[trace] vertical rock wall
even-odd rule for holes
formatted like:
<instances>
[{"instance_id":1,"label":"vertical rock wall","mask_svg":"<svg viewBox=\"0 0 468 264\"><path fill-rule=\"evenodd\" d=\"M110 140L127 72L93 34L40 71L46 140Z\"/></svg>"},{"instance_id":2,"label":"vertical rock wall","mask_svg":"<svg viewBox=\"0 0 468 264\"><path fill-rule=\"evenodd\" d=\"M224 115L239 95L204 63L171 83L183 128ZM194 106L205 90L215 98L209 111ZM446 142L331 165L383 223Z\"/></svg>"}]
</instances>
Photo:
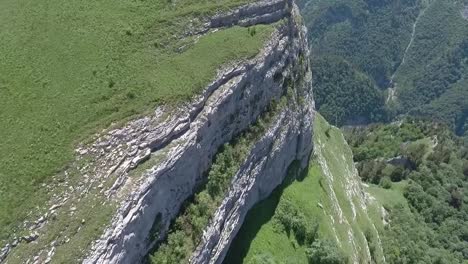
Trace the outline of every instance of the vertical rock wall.
<instances>
[{"instance_id":1,"label":"vertical rock wall","mask_svg":"<svg viewBox=\"0 0 468 264\"><path fill-rule=\"evenodd\" d=\"M259 1L228 14L218 16L211 21L212 27L276 22L282 20L266 45L254 59L240 63L219 73L218 77L193 104L185 106L171 114L162 123L158 123L161 115L144 118L145 126L142 131L147 151L142 151L145 155L133 163L139 163L145 160L154 164L137 182L130 180L126 174L119 182L119 189L127 189L128 196L121 205L110 226L92 248L84 262L89 263L134 263L140 261L156 241L150 241L150 232L157 215L161 225L158 240L164 238L172 219L177 215L182 204L192 193L210 166L212 159L219 147L253 124L273 100L278 100L287 93L288 88L293 90L294 94L263 137L256 143L249 156L234 179L233 186L213 219L213 227L206 231L202 243L192 258L193 263L221 262L228 246L239 228L248 209L258 200L266 197L285 178L287 166L294 160L307 161L312 147L312 122L314 106L311 89L311 76L308 59L309 52L304 28L300 23L300 17L294 4L290 0ZM224 24L220 21L230 21Z\"/></svg>"},{"instance_id":2,"label":"vertical rock wall","mask_svg":"<svg viewBox=\"0 0 468 264\"><path fill-rule=\"evenodd\" d=\"M295 63L304 63L291 69L291 75L297 78L294 82L295 95L290 97L286 107L278 114L277 118L259 141L252 148L250 154L235 176L230 189L204 233L202 241L192 256L190 263L222 263L230 244L240 228L249 209L259 201L266 198L286 177L289 165L296 160L300 161L303 167L307 164L312 147L312 126L314 114L314 104L311 91L311 74L309 69L308 60L302 61L301 56L308 56L308 50L305 38L305 30L297 22L295 18L299 18L296 7L292 10L293 17L290 21L290 43L293 47L291 57Z\"/></svg>"}]
</instances>

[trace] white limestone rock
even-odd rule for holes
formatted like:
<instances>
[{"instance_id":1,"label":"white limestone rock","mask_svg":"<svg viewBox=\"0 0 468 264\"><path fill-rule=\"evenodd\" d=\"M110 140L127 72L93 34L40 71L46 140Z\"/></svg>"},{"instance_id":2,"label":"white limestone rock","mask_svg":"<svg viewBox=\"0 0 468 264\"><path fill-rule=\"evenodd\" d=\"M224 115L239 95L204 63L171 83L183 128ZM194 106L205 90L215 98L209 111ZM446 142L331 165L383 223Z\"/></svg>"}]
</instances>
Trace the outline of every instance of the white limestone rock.
<instances>
[{"instance_id":1,"label":"white limestone rock","mask_svg":"<svg viewBox=\"0 0 468 264\"><path fill-rule=\"evenodd\" d=\"M193 258L196 263L203 263L207 256L214 255L217 259L221 260L228 245L240 226L246 211L259 199L266 197L284 178L286 169L293 160L298 159L306 162L312 146L311 135L314 103L312 99L310 70L307 60L300 60L301 55L307 58L309 52L305 34L305 28L297 23L297 9L289 0L260 1L233 12L235 18L225 26L242 21L264 21L256 16L281 13L281 18L291 18L274 33L259 55L248 61L237 64L220 72L217 77L193 103L182 107L174 113L167 115L161 123L163 114L133 122L131 126L133 131L139 131L137 137L144 138L152 152L151 156L162 156L161 160L147 172L129 193L128 197L123 201L118 212L101 238L95 242L84 263L134 263L140 261L154 243L149 242L150 230L157 215L161 215L161 230L159 239L163 238L171 221L177 214L183 202L193 193L194 189L210 166L213 158L220 146L252 125L273 100L277 100L286 93L284 79L299 80L295 91L304 103L283 110L282 117L276 125L282 129L274 129L268 132L252 153L251 159L243 165L244 170L236 178L242 188L234 189L225 200L224 206L215 218L222 222L223 212L232 212L237 215L232 222L226 217L226 229L208 233L206 241L211 241L207 247L200 245L199 254ZM124 173L112 191L125 188L126 176ZM272 178L266 183L256 178L267 174ZM232 204L233 199L238 199L244 205ZM276 149L268 149L274 141Z\"/></svg>"}]
</instances>

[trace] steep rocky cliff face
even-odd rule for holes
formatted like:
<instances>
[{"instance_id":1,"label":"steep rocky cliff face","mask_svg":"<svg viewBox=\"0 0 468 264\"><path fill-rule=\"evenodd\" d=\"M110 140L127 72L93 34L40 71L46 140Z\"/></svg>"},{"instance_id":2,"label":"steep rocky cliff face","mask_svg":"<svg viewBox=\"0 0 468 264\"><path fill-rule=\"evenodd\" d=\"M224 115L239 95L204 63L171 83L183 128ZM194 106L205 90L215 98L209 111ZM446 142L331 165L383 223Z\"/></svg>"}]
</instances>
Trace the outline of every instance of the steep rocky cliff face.
<instances>
[{"instance_id":1,"label":"steep rocky cliff face","mask_svg":"<svg viewBox=\"0 0 468 264\"><path fill-rule=\"evenodd\" d=\"M283 35L280 42L288 43L290 48L283 51L283 58L279 62L291 63L283 69L283 76L290 76L294 81L294 88L295 94L288 99L287 106L281 110L276 119L265 134L252 148L250 154L235 176L230 190L215 214L209 226L205 231L202 241L191 259L191 263L221 263L231 243L239 229L249 209L259 201L266 198L283 180L287 173L288 166L295 160L299 160L304 168L307 163L312 146L312 125L314 104L311 93L311 77L307 60L301 60L301 56L308 56L307 44L305 40L305 33L300 24L295 21L299 16L297 9L293 7L292 18L289 22L287 34Z\"/></svg>"},{"instance_id":2,"label":"steep rocky cliff face","mask_svg":"<svg viewBox=\"0 0 468 264\"><path fill-rule=\"evenodd\" d=\"M213 17L199 30L200 34L207 34L219 28L235 26L253 26L257 24L274 24L274 31L258 55L251 59L226 65L218 72L217 76L196 99L177 107L159 107L153 113L100 133L92 144L81 144L76 151L76 161L69 167L77 169L72 172L81 175L79 183L68 182L56 184L63 189L50 201L50 209L34 223L33 244L24 243L6 247L2 256L9 262L65 262L62 252L76 249L76 253L66 257L83 258L83 263L135 263L141 260L156 243L165 238L170 224L184 203L204 179L219 148L250 127L268 108L273 102L284 102L265 132L250 150L248 156L234 177L229 190L204 233L202 241L191 258L192 263L220 263L243 220L247 211L259 200L267 197L274 188L281 183L291 162L298 159L304 167L312 148L312 123L314 107L311 88L311 74L308 61L309 52L304 28L296 6L291 0L259 1ZM73 232L69 234L56 228L57 222L52 220L62 216L80 216L82 212L92 219L87 221L80 219L75 229L73 221L66 226L73 226ZM156 238L151 232L156 220L160 228ZM95 232L102 232L99 239L89 243ZM66 177L71 169L65 172Z\"/></svg>"},{"instance_id":3,"label":"steep rocky cliff face","mask_svg":"<svg viewBox=\"0 0 468 264\"><path fill-rule=\"evenodd\" d=\"M295 91L265 134L252 148L249 156L235 177L231 188L204 234L203 241L191 259L192 263L220 263L230 243L239 227L248 209L260 199L265 198L284 178L288 166L294 160L307 161L311 148L313 108L311 89L311 76L307 60L308 50L305 35L297 9L291 1L265 1L243 7L228 14L217 16L210 23L211 27L242 25L280 21L276 30L260 54L250 61L237 64L222 71L217 79L211 84L194 104L180 110L175 114L171 113L167 121L158 122L156 117L144 119L138 122L150 124L143 127L150 132L142 133L148 148L140 151L145 155L132 162L149 158L148 163L157 158L152 167L144 172L139 183L134 185L129 196L122 204L112 223L100 240L96 242L85 263L132 263L139 260L146 254L153 243L147 243L151 228L157 216L161 230L156 241L164 237L171 221L177 214L183 202L190 196L210 166L212 158L220 146L250 126L273 100L279 100L289 87Z\"/></svg>"}]
</instances>

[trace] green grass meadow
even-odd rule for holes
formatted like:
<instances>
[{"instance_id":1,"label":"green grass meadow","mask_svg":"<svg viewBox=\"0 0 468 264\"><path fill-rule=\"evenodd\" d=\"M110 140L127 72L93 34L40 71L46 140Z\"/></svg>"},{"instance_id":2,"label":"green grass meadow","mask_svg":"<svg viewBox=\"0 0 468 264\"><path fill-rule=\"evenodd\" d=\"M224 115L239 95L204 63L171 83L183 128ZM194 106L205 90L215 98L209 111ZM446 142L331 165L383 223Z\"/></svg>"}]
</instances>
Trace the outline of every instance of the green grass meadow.
<instances>
[{"instance_id":1,"label":"green grass meadow","mask_svg":"<svg viewBox=\"0 0 468 264\"><path fill-rule=\"evenodd\" d=\"M299 263L308 264L305 248L299 246L293 235L275 230L275 224L272 218L278 205L282 200L291 198L291 202L299 205L307 217L314 218L321 215L320 208L315 209L317 206L316 202L319 197L314 197L321 194L318 192L299 192L300 189L311 188L310 184L318 183L316 178L318 174L308 175L302 182L295 180L292 182L287 180L280 186L266 199L260 202L251 209L247 215L245 221L235 239L232 243L229 251L224 261L225 264L251 263L259 261L264 257L268 257L274 259L279 263Z\"/></svg>"},{"instance_id":2,"label":"green grass meadow","mask_svg":"<svg viewBox=\"0 0 468 264\"><path fill-rule=\"evenodd\" d=\"M16 224L23 219L28 212L48 198L38 193L39 186L64 168L72 158L74 144L116 121L148 111L160 104L171 104L189 99L213 79L219 66L231 61L255 56L273 30L273 26L257 26L255 36L249 35L247 28L235 27L208 34L196 39L192 37L180 37L190 26L194 28L201 23L197 18L247 2L243 0L194 1L138 0L110 1L106 0L84 1L4 0L0 5L0 154L0 240L7 238Z\"/></svg>"}]
</instances>

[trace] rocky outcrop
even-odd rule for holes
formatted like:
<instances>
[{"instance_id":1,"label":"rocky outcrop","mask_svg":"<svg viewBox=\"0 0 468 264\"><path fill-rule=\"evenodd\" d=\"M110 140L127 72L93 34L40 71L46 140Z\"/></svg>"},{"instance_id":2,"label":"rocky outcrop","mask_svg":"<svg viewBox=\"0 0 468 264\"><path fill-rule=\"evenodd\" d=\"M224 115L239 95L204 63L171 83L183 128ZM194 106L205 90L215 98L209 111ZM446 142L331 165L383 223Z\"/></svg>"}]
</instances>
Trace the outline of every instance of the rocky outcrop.
<instances>
[{"instance_id":1,"label":"rocky outcrop","mask_svg":"<svg viewBox=\"0 0 468 264\"><path fill-rule=\"evenodd\" d=\"M312 118L312 113L305 121L295 110L289 109L280 114L277 121L270 128L261 140L256 144L251 153L233 180L232 187L214 216L205 232L201 243L189 263L221 263L232 241L240 228L249 209L259 201L266 198L284 179L287 173L288 167L295 159L299 160L305 163L309 158L311 131L305 127Z\"/></svg>"},{"instance_id":2,"label":"rocky outcrop","mask_svg":"<svg viewBox=\"0 0 468 264\"><path fill-rule=\"evenodd\" d=\"M407 157L403 156L398 156L386 160L386 163L389 164L396 166L400 166L406 168L411 167L411 162Z\"/></svg>"},{"instance_id":3,"label":"rocky outcrop","mask_svg":"<svg viewBox=\"0 0 468 264\"><path fill-rule=\"evenodd\" d=\"M287 18L276 30L260 53L254 59L234 65L221 71L218 76L194 102L173 111L159 109L154 115L134 121L122 129L111 131L103 142L131 142L129 152L133 156L114 159L115 165L108 170L110 174L118 172L119 178L107 192L109 197L124 197L119 209L112 222L100 239L96 241L84 262L89 263L136 263L145 255L155 241L150 241L150 232L157 215L159 220L160 231L156 241L164 237L171 221L178 213L183 202L193 193L194 189L202 179L219 147L252 125L273 100L277 100L287 93L288 87L293 86L295 103L291 103L278 115L278 119L252 150L251 154L235 178L233 187L214 217L214 230L205 232L203 243L192 260L198 263L205 262L212 254L221 261L246 212L256 201L267 196L283 179L292 160L307 160L311 147L312 114L313 108L310 71L307 58L308 51L304 29L298 22L297 8L288 1L263 1L243 7L226 15L221 15L211 21L213 27L226 26L234 24L249 25ZM129 172L144 160L152 166L136 179L129 179ZM214 22L230 20L228 23ZM84 154L88 150L80 149ZM102 146L108 149L107 143Z\"/></svg>"},{"instance_id":4,"label":"rocky outcrop","mask_svg":"<svg viewBox=\"0 0 468 264\"><path fill-rule=\"evenodd\" d=\"M259 1L239 8L228 13L217 15L210 19L209 26L211 28L216 28L236 25L243 26L251 26L257 24L270 24L278 21L290 15L290 5L292 5L292 0L267 0L265 1Z\"/></svg>"}]
</instances>

